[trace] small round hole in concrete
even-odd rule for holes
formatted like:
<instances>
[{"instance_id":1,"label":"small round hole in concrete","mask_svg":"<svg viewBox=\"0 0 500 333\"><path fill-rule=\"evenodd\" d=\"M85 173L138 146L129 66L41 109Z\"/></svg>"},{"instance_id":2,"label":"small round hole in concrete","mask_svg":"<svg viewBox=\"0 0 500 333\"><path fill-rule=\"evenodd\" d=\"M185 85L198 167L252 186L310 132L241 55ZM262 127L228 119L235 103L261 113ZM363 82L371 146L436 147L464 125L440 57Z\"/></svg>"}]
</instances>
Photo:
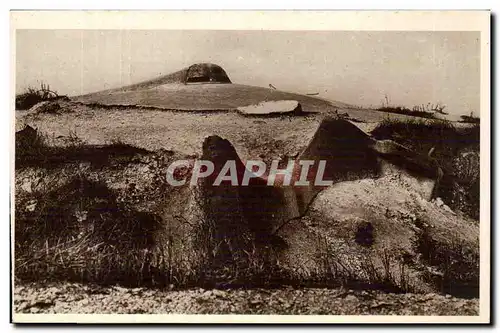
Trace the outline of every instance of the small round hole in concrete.
<instances>
[{"instance_id":1,"label":"small round hole in concrete","mask_svg":"<svg viewBox=\"0 0 500 333\"><path fill-rule=\"evenodd\" d=\"M369 222L363 222L359 224L358 223L357 229L355 235L355 242L360 245L365 246L371 246L373 245L375 240L374 233L374 229L373 225Z\"/></svg>"}]
</instances>

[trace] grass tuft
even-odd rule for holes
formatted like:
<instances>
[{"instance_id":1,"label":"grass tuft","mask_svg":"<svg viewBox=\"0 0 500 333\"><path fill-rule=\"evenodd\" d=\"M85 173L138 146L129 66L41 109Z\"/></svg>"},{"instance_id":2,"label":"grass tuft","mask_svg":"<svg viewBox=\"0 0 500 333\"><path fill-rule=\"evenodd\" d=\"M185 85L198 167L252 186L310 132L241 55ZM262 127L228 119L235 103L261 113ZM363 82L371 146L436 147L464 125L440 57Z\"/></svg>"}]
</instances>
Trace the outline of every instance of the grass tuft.
<instances>
[{"instance_id":1,"label":"grass tuft","mask_svg":"<svg viewBox=\"0 0 500 333\"><path fill-rule=\"evenodd\" d=\"M60 98L57 92L50 90L50 86L45 84L42 82L39 89L34 88L32 87L28 87L25 92L20 94L16 95L15 102L15 106L16 110L27 110L40 102Z\"/></svg>"}]
</instances>

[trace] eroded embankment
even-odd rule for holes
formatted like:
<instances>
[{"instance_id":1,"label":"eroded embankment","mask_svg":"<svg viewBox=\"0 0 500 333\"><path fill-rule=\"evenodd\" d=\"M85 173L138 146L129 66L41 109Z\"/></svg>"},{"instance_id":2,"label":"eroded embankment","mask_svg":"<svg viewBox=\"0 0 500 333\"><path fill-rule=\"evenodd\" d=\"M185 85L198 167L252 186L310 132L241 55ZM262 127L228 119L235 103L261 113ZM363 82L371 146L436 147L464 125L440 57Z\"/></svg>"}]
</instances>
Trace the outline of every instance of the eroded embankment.
<instances>
[{"instance_id":1,"label":"eroded embankment","mask_svg":"<svg viewBox=\"0 0 500 333\"><path fill-rule=\"evenodd\" d=\"M210 177L202 179L194 186L171 187L165 180L165 171L172 160L183 159L194 162L195 158L170 151L149 152L125 146L52 148L42 145L27 144L33 151L16 157L16 278L35 279L39 277L131 285L203 285L218 286L294 284L301 285L336 285L343 284L392 290L439 291L471 295L477 294L478 278L478 226L474 222L430 202L438 169L429 159L407 151L402 155L400 146L392 143L381 144L345 120L326 118L322 122L312 140L297 160L327 161L323 179L333 181L333 186L293 186L302 172L299 166L294 169L291 186L284 185L282 177L272 186L267 186L267 175L252 179L249 186L234 186L228 181L213 187L213 181L228 160L236 161L239 185L246 169L231 142L217 136L209 136L203 143L201 158L214 162L216 172ZM314 166L306 179L314 182ZM188 167L181 173L189 178L191 171Z\"/></svg>"}]
</instances>

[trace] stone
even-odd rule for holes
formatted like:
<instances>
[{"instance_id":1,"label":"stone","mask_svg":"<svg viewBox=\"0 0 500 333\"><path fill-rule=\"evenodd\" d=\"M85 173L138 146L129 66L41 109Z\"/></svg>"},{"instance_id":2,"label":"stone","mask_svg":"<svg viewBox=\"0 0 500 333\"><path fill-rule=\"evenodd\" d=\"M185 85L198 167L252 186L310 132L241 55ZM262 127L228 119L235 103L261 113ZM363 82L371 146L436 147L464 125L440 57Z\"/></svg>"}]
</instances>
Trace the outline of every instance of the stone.
<instances>
[{"instance_id":1,"label":"stone","mask_svg":"<svg viewBox=\"0 0 500 333\"><path fill-rule=\"evenodd\" d=\"M29 212L33 212L36 208L37 205L37 201L35 200L30 200L27 205L25 210Z\"/></svg>"},{"instance_id":2,"label":"stone","mask_svg":"<svg viewBox=\"0 0 500 333\"><path fill-rule=\"evenodd\" d=\"M299 114L303 111L300 103L294 100L282 100L278 101L270 101L262 102L258 104L245 106L236 108L239 112L245 115L261 115L284 114Z\"/></svg>"}]
</instances>

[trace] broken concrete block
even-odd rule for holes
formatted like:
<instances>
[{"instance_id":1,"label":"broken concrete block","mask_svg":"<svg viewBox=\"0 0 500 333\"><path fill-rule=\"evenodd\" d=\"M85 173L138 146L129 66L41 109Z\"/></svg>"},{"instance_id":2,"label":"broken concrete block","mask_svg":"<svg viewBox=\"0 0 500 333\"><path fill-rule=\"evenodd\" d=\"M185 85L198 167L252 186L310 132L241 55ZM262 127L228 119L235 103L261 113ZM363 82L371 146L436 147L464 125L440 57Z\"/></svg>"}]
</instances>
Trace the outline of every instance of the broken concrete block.
<instances>
[{"instance_id":1,"label":"broken concrete block","mask_svg":"<svg viewBox=\"0 0 500 333\"><path fill-rule=\"evenodd\" d=\"M294 100L282 100L278 101L268 101L259 103L259 104L240 107L236 108L239 112L245 115L262 115L285 114L291 113L295 114L299 114L303 111L300 103Z\"/></svg>"}]
</instances>

